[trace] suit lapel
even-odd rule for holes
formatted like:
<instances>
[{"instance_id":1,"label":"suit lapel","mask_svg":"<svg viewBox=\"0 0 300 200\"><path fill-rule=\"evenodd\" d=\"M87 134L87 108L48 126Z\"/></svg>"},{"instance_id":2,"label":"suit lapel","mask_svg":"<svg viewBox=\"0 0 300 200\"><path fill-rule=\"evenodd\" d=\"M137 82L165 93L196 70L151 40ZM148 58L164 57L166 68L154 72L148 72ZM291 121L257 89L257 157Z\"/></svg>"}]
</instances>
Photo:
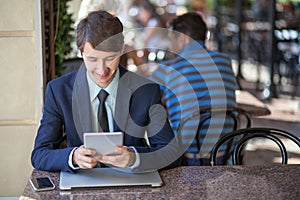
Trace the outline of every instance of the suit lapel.
<instances>
[{"instance_id":1,"label":"suit lapel","mask_svg":"<svg viewBox=\"0 0 300 200\"><path fill-rule=\"evenodd\" d=\"M72 96L72 109L74 120L75 126L78 134L82 142L83 142L83 133L92 131L91 107L91 105L89 95L89 90L86 75L86 69L84 65L85 64L82 64L77 74L74 84Z\"/></svg>"},{"instance_id":2,"label":"suit lapel","mask_svg":"<svg viewBox=\"0 0 300 200\"><path fill-rule=\"evenodd\" d=\"M129 113L130 105L130 99L132 94L132 90L130 87L130 78L129 74L123 67L119 67L120 71L120 76L117 93L114 120L114 129L115 131L120 130L124 132L125 132Z\"/></svg>"},{"instance_id":3,"label":"suit lapel","mask_svg":"<svg viewBox=\"0 0 300 200\"><path fill-rule=\"evenodd\" d=\"M75 126L79 136L83 143L83 133L88 132L92 132L91 107L89 99L89 92L87 80L86 75L86 69L83 63L79 70L74 84L72 98L72 108ZM121 131L125 132L128 118L129 117L130 101L131 96L133 91L131 83L131 78L133 78L130 73L126 71L123 67L119 67L120 71L120 77L117 91L116 104L114 118L114 131Z\"/></svg>"}]
</instances>

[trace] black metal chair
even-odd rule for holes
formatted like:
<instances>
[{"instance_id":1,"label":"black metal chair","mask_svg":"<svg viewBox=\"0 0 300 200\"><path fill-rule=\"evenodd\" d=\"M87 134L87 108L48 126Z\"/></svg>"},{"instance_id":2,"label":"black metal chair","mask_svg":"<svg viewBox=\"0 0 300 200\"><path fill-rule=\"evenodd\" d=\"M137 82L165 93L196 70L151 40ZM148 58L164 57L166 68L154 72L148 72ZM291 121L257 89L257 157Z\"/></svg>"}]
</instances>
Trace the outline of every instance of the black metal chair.
<instances>
[{"instance_id":1,"label":"black metal chair","mask_svg":"<svg viewBox=\"0 0 300 200\"><path fill-rule=\"evenodd\" d=\"M200 131L204 124L209 120L217 116L221 116L225 117L234 121L232 129L233 131L238 129L242 127L250 128L252 123L251 116L248 112L242 109L238 108L227 108L226 110L222 109L206 110L201 110L199 113L198 111L183 119L181 122L177 132L178 133L177 135L179 142L180 145L183 146L181 142L181 135L182 131L185 127L186 123L192 120L196 119L200 119L200 120L199 124L195 126L195 131L196 131L195 135L198 152L202 151L201 150L200 137ZM230 156L229 153L231 151L233 143L233 140L227 142L227 148L224 154L224 159L221 163L226 163ZM186 145L184 148L188 148ZM221 134L225 134L227 133L223 133ZM244 123L241 122L243 121Z\"/></svg>"},{"instance_id":2,"label":"black metal chair","mask_svg":"<svg viewBox=\"0 0 300 200\"><path fill-rule=\"evenodd\" d=\"M289 139L295 143L300 147L300 139L294 135L286 131L278 129L270 128L263 128L257 127L259 128L250 128L240 129L223 136L215 145L211 151L210 162L212 166L216 165L217 154L221 146L228 141L240 136L242 136L239 140L235 145L233 149L234 150L229 153L232 153L232 161L233 165L238 165L242 164L241 154L242 152L242 148L246 143L248 141L251 139L259 137L267 138L275 142L278 146L280 150L282 157L282 164L287 164L288 159L286 147L278 136L284 137Z\"/></svg>"}]
</instances>

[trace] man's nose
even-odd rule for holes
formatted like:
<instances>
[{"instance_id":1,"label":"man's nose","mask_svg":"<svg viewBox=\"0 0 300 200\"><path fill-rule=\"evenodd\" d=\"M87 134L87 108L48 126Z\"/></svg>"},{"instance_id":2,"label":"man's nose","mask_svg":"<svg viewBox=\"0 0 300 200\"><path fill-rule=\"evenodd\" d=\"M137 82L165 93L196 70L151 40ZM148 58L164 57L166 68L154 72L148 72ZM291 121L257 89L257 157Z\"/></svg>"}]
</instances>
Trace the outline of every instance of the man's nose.
<instances>
[{"instance_id":1,"label":"man's nose","mask_svg":"<svg viewBox=\"0 0 300 200\"><path fill-rule=\"evenodd\" d=\"M97 73L102 74L103 74L107 67L106 66L104 61L103 60L99 60L97 64L96 69Z\"/></svg>"}]
</instances>

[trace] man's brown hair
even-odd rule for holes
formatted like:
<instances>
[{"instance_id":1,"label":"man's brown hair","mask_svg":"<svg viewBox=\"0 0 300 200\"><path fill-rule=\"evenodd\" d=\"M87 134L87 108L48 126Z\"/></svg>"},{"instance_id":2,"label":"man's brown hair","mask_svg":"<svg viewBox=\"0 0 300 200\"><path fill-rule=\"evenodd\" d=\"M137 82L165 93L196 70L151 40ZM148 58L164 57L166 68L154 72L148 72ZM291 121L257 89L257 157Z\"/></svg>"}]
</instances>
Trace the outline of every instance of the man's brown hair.
<instances>
[{"instance_id":1,"label":"man's brown hair","mask_svg":"<svg viewBox=\"0 0 300 200\"><path fill-rule=\"evenodd\" d=\"M124 37L122 33L123 31L123 25L117 17L112 15L106 11L100 10L98 11L94 11L88 14L88 16L80 21L76 29L76 41L78 49L82 52L85 44L87 42L91 43L92 46L98 50L109 52L110 51L116 52L121 50L123 46L124 42Z\"/></svg>"}]
</instances>

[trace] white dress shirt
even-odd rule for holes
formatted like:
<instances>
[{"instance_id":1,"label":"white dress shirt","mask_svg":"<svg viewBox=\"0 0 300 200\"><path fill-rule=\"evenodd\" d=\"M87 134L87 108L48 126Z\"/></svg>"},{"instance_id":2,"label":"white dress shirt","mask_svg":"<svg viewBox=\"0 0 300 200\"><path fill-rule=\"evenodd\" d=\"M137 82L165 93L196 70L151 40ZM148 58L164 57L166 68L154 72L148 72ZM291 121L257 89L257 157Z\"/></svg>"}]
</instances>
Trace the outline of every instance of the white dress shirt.
<instances>
[{"instance_id":1,"label":"white dress shirt","mask_svg":"<svg viewBox=\"0 0 300 200\"><path fill-rule=\"evenodd\" d=\"M105 105L107 112L109 131L112 132L114 131L113 122L113 116L115 112L115 107L119 77L119 71L118 69L115 75L115 76L111 82L105 89L105 91L109 94L106 99L105 101ZM89 88L90 100L91 104L92 122L92 128L94 132L99 132L98 127L98 120L97 116L98 108L100 103L98 98L97 97L102 88L97 85L89 76L87 72L87 79Z\"/></svg>"}]
</instances>

